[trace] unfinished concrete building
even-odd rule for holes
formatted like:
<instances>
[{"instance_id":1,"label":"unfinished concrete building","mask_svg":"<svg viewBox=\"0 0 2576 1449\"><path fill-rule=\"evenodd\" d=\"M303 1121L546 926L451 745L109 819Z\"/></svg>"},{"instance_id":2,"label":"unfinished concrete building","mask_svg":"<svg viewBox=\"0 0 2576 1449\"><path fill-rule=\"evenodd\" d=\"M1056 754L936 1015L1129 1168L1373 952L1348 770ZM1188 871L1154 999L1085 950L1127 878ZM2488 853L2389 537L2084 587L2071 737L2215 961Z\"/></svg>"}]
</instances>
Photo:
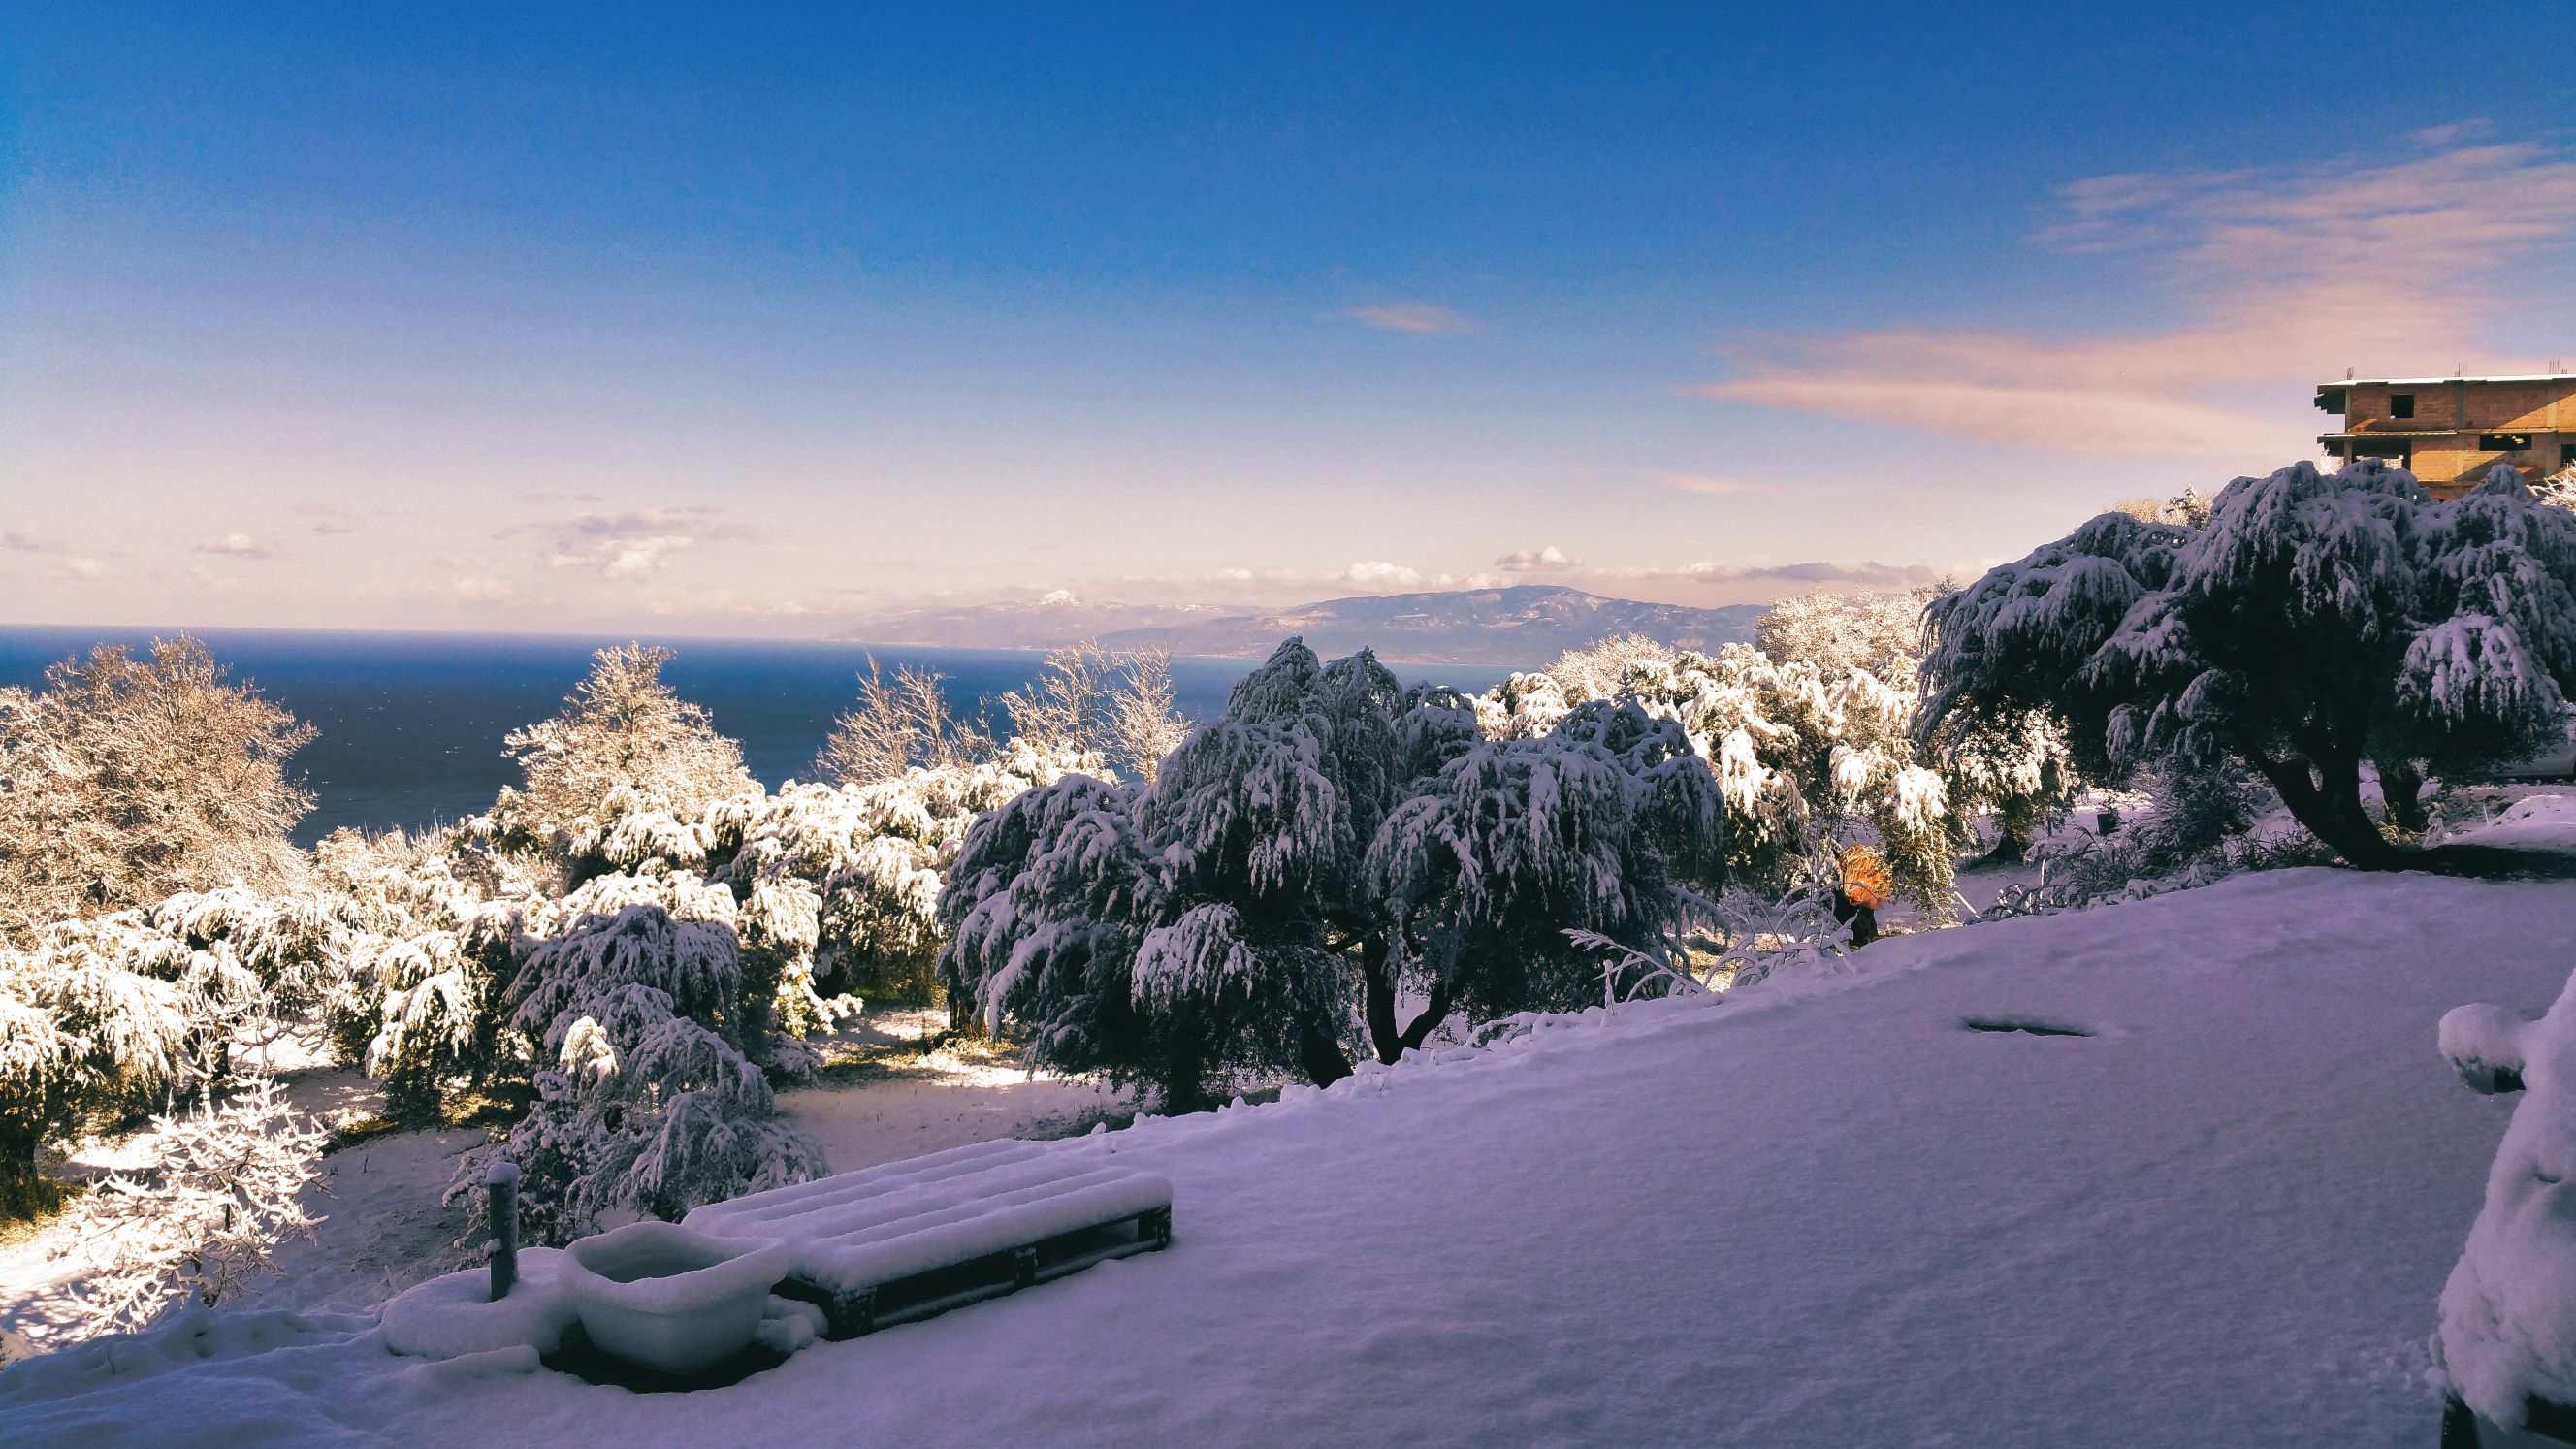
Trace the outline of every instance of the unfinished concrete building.
<instances>
[{"instance_id":1,"label":"unfinished concrete building","mask_svg":"<svg viewBox=\"0 0 2576 1449\"><path fill-rule=\"evenodd\" d=\"M2576 465L2576 374L2554 372L2544 376L2347 380L2319 384L2315 406L2343 417L2342 429L2319 436L2325 455L2339 461L2378 456L2404 466L2438 497L2455 497L2484 480L2491 466L2502 461L2536 479Z\"/></svg>"}]
</instances>

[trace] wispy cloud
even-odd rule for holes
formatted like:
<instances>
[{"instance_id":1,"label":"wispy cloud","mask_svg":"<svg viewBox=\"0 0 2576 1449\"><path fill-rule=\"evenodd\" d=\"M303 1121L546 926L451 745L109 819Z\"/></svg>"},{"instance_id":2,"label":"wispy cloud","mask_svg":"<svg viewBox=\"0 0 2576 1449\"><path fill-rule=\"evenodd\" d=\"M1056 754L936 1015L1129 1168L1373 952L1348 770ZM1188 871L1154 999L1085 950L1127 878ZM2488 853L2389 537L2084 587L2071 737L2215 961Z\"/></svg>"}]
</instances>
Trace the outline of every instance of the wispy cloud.
<instances>
[{"instance_id":1,"label":"wispy cloud","mask_svg":"<svg viewBox=\"0 0 2576 1449\"><path fill-rule=\"evenodd\" d=\"M1652 470L1646 470L1643 476L1659 485L1680 491L1710 495L1738 495L1772 491L1763 485L1690 474Z\"/></svg>"},{"instance_id":2,"label":"wispy cloud","mask_svg":"<svg viewBox=\"0 0 2576 1449\"><path fill-rule=\"evenodd\" d=\"M1897 327L1817 337L1745 339L1718 349L1737 375L1685 392L2073 454L2222 457L2246 466L2275 462L2283 447L2306 448L2301 429L2226 400L2252 387L2285 392L2353 366L2365 373L2528 369L2536 359L2499 357L2480 344L2483 327L2507 305L2501 275L2576 235L2576 159L2539 143L2460 145L2471 132L2452 126L2418 136L2425 154L2392 164L2101 176L2070 184L2034 243L2062 251L2128 255L2188 320L2164 331L2059 334Z\"/></svg>"},{"instance_id":3,"label":"wispy cloud","mask_svg":"<svg viewBox=\"0 0 2576 1449\"><path fill-rule=\"evenodd\" d=\"M536 533L540 540L539 560L549 568L597 573L611 578L647 575L664 568L673 554L716 540L740 540L755 536L750 529L724 521L715 508L692 507L581 514L560 522L513 531Z\"/></svg>"},{"instance_id":4,"label":"wispy cloud","mask_svg":"<svg viewBox=\"0 0 2576 1449\"><path fill-rule=\"evenodd\" d=\"M1452 336L1479 330L1480 324L1474 319L1444 306L1420 301L1397 301L1347 308L1338 315L1373 328L1422 336Z\"/></svg>"},{"instance_id":5,"label":"wispy cloud","mask_svg":"<svg viewBox=\"0 0 2576 1449\"><path fill-rule=\"evenodd\" d=\"M1560 572L1579 566L1580 560L1571 557L1553 544L1535 550L1523 549L1508 553L1495 560L1495 566L1506 573Z\"/></svg>"},{"instance_id":6,"label":"wispy cloud","mask_svg":"<svg viewBox=\"0 0 2576 1449\"><path fill-rule=\"evenodd\" d=\"M273 551L269 545L243 532L231 531L210 539L202 540L190 546L194 552L212 555L239 558L265 558Z\"/></svg>"},{"instance_id":7,"label":"wispy cloud","mask_svg":"<svg viewBox=\"0 0 2576 1449\"><path fill-rule=\"evenodd\" d=\"M361 525L365 515L359 510L338 504L325 502L307 502L294 505L293 511L309 520L312 533L325 536L342 535L356 531Z\"/></svg>"},{"instance_id":8,"label":"wispy cloud","mask_svg":"<svg viewBox=\"0 0 2576 1449\"><path fill-rule=\"evenodd\" d=\"M64 539L32 529L13 527L0 530L0 551L36 558L45 572L56 577L95 579L105 575L105 566L100 560L80 552Z\"/></svg>"}]
</instances>

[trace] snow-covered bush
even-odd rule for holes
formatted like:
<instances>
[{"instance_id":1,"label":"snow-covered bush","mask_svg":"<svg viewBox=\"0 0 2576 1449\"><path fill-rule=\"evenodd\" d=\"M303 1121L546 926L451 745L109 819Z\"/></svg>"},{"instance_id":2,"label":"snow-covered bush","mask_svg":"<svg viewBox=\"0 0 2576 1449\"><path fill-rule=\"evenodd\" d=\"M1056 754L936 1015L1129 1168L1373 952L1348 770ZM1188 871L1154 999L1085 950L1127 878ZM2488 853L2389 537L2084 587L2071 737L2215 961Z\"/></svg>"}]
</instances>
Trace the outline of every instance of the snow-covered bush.
<instances>
[{"instance_id":1,"label":"snow-covered bush","mask_svg":"<svg viewBox=\"0 0 2576 1449\"><path fill-rule=\"evenodd\" d=\"M210 1307L237 1294L259 1275L279 1271L273 1250L289 1236L311 1240L317 1221L298 1200L303 1189L318 1177L322 1129L290 1111L268 1078L255 1078L219 1104L202 1092L190 1110L154 1118L150 1132L157 1164L147 1174L112 1174L67 1211L55 1257L75 1259L81 1267L75 1301L90 1333L141 1328L176 1304L192 1301Z\"/></svg>"},{"instance_id":2,"label":"snow-covered bush","mask_svg":"<svg viewBox=\"0 0 2576 1449\"><path fill-rule=\"evenodd\" d=\"M2576 1170L2576 977L2537 1022L2493 1004L2464 1006L2447 1013L2439 1027L2439 1048L2470 1088L2482 1093L2522 1092L2496 1153L2479 1214L2442 1293L2435 1354L2453 1393L2484 1417L2507 1428L2522 1426L2529 1400L2576 1406L2576 1214L2570 1214L2568 1176Z\"/></svg>"},{"instance_id":3,"label":"snow-covered bush","mask_svg":"<svg viewBox=\"0 0 2576 1449\"><path fill-rule=\"evenodd\" d=\"M259 1003L258 980L222 945L199 951L153 928L142 911L55 924L31 951L0 946L0 1122L0 1214L24 1216L50 1207L59 1194L38 1170L45 1144L146 1111L222 1070L230 1026Z\"/></svg>"},{"instance_id":4,"label":"snow-covered bush","mask_svg":"<svg viewBox=\"0 0 2576 1449\"><path fill-rule=\"evenodd\" d=\"M1481 740L1473 706L1446 691L1405 689L1366 652L1326 665L1294 638L1234 689L1226 717L1198 726L1163 762L1151 787L1072 776L1015 798L970 830L939 906L948 939L938 963L951 995L972 1000L991 1029L1022 1034L1040 1061L1148 1082L1174 1107L1201 1103L1213 1085L1239 1074L1289 1070L1321 1083L1346 1075L1355 1043L1390 1062L1449 1019L1579 1003L1599 974L1560 934L1574 926L1634 944L1659 940L1680 908L1666 881L1717 857L1715 789L1678 729L1631 706L1596 705L1559 734L1508 743ZM1401 1023L1398 998L1413 993L1425 1004Z\"/></svg>"},{"instance_id":5,"label":"snow-covered bush","mask_svg":"<svg viewBox=\"0 0 2576 1449\"><path fill-rule=\"evenodd\" d=\"M302 865L286 834L313 802L286 774L288 759L314 732L246 685L233 683L200 642L186 638L155 643L146 657L112 644L48 668L41 690L0 689L0 944L30 945L51 923L151 905L178 891L213 889L238 883L268 888L292 882Z\"/></svg>"},{"instance_id":6,"label":"snow-covered bush","mask_svg":"<svg viewBox=\"0 0 2576 1449\"><path fill-rule=\"evenodd\" d=\"M2559 728L2562 690L2576 680L2576 516L2537 504L2510 468L2455 502L2438 502L2405 473L2366 460L2327 475L2306 463L2227 486L2200 530L2108 514L1933 605L1925 719L1933 730L1959 719L2011 720L2037 709L2064 719L2077 764L2098 775L2160 759L2189 769L2232 754L2268 781L2298 821L2353 864L2386 867L2408 860L2362 808L2361 766L2377 761L2384 783L2414 777L2420 761L2448 768L2523 753Z\"/></svg>"},{"instance_id":7,"label":"snow-covered bush","mask_svg":"<svg viewBox=\"0 0 2576 1449\"><path fill-rule=\"evenodd\" d=\"M1685 950L1675 935L1685 916L1683 890L1716 877L1723 808L1714 779L1678 721L1652 716L1635 704L1591 700L1537 739L1479 741L1451 759L1389 814L1367 853L1367 885L1376 909L1386 917L1394 978L1424 983L1434 1019L1453 1007L1473 1022L1578 997L1599 971L1590 936Z\"/></svg>"},{"instance_id":8,"label":"snow-covered bush","mask_svg":"<svg viewBox=\"0 0 2576 1449\"><path fill-rule=\"evenodd\" d=\"M2029 855L2040 867L2036 881L2005 886L1988 915L2002 917L2049 913L2197 887L2240 872L2331 864L2333 853L2303 831L2257 830L2263 812L2276 804L2271 792L2231 760L2198 771L2155 767L2141 781L2155 808L2111 837L2082 836L2037 847Z\"/></svg>"}]
</instances>

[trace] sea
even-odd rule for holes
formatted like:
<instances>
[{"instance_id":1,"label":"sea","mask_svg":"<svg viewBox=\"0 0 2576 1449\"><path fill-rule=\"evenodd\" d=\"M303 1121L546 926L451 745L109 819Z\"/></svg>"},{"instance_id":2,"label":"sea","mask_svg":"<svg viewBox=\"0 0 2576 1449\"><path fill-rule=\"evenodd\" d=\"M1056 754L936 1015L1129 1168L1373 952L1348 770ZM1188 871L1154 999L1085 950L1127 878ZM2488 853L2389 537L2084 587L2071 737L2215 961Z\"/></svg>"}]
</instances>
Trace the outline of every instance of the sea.
<instances>
[{"instance_id":1,"label":"sea","mask_svg":"<svg viewBox=\"0 0 2576 1449\"><path fill-rule=\"evenodd\" d=\"M481 812L518 773L501 751L508 732L557 713L599 649L628 639L597 637L289 630L189 629L233 674L319 731L293 763L317 804L294 834L307 845L338 827L415 829ZM855 703L857 678L872 660L887 671L908 665L940 673L956 710L1001 721L1000 696L1034 680L1045 656L1035 652L820 642L653 638L674 653L662 676L679 695L709 709L718 729L740 742L748 768L767 786L814 777L813 764L835 717ZM0 686L38 687L47 666L106 642L143 646L178 629L0 626ZM1181 658L1171 664L1179 708L1193 720L1222 714L1229 690L1258 660ZM1497 667L1389 664L1398 677L1481 692L1509 673Z\"/></svg>"}]
</instances>

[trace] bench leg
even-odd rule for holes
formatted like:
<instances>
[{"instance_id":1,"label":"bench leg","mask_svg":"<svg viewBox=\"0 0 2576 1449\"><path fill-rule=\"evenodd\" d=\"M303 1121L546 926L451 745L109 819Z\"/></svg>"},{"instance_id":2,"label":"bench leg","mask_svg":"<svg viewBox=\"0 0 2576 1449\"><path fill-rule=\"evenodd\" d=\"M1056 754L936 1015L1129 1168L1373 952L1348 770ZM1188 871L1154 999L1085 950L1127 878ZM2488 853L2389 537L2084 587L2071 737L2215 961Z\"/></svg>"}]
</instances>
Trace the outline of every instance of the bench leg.
<instances>
[{"instance_id":1,"label":"bench leg","mask_svg":"<svg viewBox=\"0 0 2576 1449\"><path fill-rule=\"evenodd\" d=\"M875 1289L871 1287L844 1293L835 1293L826 1308L828 1336L835 1340L861 1336L873 1331Z\"/></svg>"},{"instance_id":2,"label":"bench leg","mask_svg":"<svg viewBox=\"0 0 2576 1449\"><path fill-rule=\"evenodd\" d=\"M1172 1239L1171 1210L1166 1207L1148 1212L1138 1218L1138 1234L1140 1241L1149 1241L1154 1251L1169 1247Z\"/></svg>"}]
</instances>

